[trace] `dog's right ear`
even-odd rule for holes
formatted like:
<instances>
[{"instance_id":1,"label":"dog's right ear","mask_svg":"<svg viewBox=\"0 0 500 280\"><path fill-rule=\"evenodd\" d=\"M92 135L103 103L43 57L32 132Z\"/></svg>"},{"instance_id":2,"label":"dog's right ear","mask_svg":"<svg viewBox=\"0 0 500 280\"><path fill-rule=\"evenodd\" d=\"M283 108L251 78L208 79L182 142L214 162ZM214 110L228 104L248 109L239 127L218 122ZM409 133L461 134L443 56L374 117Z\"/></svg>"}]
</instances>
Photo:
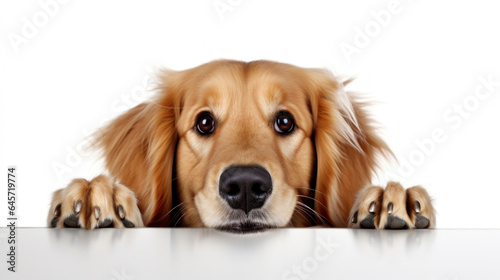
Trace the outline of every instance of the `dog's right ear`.
<instances>
[{"instance_id":1,"label":"dog's right ear","mask_svg":"<svg viewBox=\"0 0 500 280\"><path fill-rule=\"evenodd\" d=\"M317 167L315 195L315 210L331 224L336 227L345 227L356 196L362 188L371 183L371 178L380 158L391 158L392 153L385 142L376 134L376 130L363 102L359 102L354 94L345 91L343 86L351 81L341 82L328 71L316 69L309 69L307 79L310 84L308 90L315 131L314 137L317 161Z\"/></svg>"},{"instance_id":2,"label":"dog's right ear","mask_svg":"<svg viewBox=\"0 0 500 280\"><path fill-rule=\"evenodd\" d=\"M129 187L137 196L143 220L146 226L169 226L169 214L172 207L172 177L177 139L176 122L179 117L182 103L178 80L180 73L172 71L162 71L159 77L158 93L151 101L143 103L124 113L98 132L96 139L96 144L103 152L107 169L112 177L121 183Z\"/></svg>"}]
</instances>

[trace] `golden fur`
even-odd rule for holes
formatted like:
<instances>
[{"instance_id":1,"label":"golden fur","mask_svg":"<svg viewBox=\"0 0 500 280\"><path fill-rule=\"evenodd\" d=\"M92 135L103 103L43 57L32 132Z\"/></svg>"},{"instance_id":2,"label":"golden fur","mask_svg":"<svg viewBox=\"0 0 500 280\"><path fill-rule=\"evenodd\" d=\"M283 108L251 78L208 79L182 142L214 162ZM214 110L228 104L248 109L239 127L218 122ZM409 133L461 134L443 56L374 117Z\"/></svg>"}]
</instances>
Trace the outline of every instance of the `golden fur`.
<instances>
[{"instance_id":1,"label":"golden fur","mask_svg":"<svg viewBox=\"0 0 500 280\"><path fill-rule=\"evenodd\" d=\"M234 165L260 165L271 174L273 185L272 193L256 220L271 227L322 225L339 227L354 226L350 221L356 208L370 204L360 196L362 188L368 189L379 157L391 155L389 148L377 135L363 103L358 101L355 95L344 90L344 84L326 70L302 68L286 64L267 61L244 62L227 60L220 60L182 71L163 70L159 76L158 94L151 100L137 106L117 118L101 130L96 144L102 149L112 182L119 182L135 193L143 223L147 226L167 226L171 225L223 227L230 218L231 211L218 194L219 177L226 167ZM291 112L298 128L289 135L280 135L273 130L273 121L279 111ZM197 116L206 111L211 112L217 121L214 133L208 137L197 134L194 128ZM395 196L380 189L374 197L379 202L392 200L406 211L406 195ZM74 203L78 198L61 197L54 198L49 216L49 224L58 203ZM431 211L425 214L433 219L433 210L427 195L418 199ZM95 223L82 222L93 214L82 215L81 227L96 228ZM416 217L405 217L411 227ZM378 213L377 225L387 214ZM134 207L126 206L126 213L134 213ZM79 199L96 201L83 196ZM62 212L71 210L66 205ZM57 225L64 226L61 218Z\"/></svg>"}]
</instances>

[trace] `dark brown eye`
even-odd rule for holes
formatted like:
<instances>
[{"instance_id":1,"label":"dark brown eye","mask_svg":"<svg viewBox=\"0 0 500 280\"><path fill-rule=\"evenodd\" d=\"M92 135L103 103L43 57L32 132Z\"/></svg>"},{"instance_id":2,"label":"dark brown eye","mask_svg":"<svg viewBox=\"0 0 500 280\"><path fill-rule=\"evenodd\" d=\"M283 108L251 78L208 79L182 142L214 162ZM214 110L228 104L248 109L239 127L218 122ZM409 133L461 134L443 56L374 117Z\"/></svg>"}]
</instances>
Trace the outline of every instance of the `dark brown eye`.
<instances>
[{"instance_id":1,"label":"dark brown eye","mask_svg":"<svg viewBox=\"0 0 500 280\"><path fill-rule=\"evenodd\" d=\"M208 112L203 112L198 116L196 124L196 129L199 134L204 135L208 135L212 133L214 131L215 127L215 121L212 115Z\"/></svg>"},{"instance_id":2,"label":"dark brown eye","mask_svg":"<svg viewBox=\"0 0 500 280\"><path fill-rule=\"evenodd\" d=\"M274 126L275 131L281 134L288 134L292 132L294 130L295 126L294 120L292 115L286 111L282 111L277 114L275 121Z\"/></svg>"}]
</instances>

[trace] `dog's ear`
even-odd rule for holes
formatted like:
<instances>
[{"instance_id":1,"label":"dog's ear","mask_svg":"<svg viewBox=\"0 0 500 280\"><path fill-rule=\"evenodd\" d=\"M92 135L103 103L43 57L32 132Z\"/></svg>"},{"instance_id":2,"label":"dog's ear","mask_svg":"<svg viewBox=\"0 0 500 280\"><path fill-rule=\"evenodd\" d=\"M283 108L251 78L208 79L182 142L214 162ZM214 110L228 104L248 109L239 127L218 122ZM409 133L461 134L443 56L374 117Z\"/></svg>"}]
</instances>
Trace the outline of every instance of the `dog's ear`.
<instances>
[{"instance_id":1,"label":"dog's ear","mask_svg":"<svg viewBox=\"0 0 500 280\"><path fill-rule=\"evenodd\" d=\"M168 214L172 208L172 180L177 139L176 123L182 106L180 95L174 81L170 87L170 80L175 78L177 72L163 71L159 78L158 94L153 100L141 104L124 113L98 132L96 139L96 144L102 151L105 158L106 166L112 176L121 183L129 187L137 196L145 226L168 226L170 218Z\"/></svg>"},{"instance_id":2,"label":"dog's ear","mask_svg":"<svg viewBox=\"0 0 500 280\"><path fill-rule=\"evenodd\" d=\"M388 156L392 154L385 142L376 135L372 122L364 108L366 104L357 101L354 95L345 91L343 83L338 80L328 71L316 69L309 69L309 96L314 126L314 138L317 162L316 186L314 194L315 202L315 211L327 219L333 226L346 227L349 213L359 190L371 182L373 172L377 165L377 155Z\"/></svg>"}]
</instances>

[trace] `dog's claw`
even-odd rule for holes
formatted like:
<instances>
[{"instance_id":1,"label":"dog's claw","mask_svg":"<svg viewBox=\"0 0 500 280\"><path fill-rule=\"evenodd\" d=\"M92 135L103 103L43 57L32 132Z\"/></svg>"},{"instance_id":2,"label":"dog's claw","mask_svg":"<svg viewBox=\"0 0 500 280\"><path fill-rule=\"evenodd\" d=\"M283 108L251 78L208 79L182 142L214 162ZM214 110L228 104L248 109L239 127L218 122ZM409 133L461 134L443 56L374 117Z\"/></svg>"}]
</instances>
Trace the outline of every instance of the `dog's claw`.
<instances>
[{"instance_id":1,"label":"dog's claw","mask_svg":"<svg viewBox=\"0 0 500 280\"><path fill-rule=\"evenodd\" d=\"M94 209L95 218L98 220L100 216L100 210L99 206L95 206Z\"/></svg>"},{"instance_id":2,"label":"dog's claw","mask_svg":"<svg viewBox=\"0 0 500 280\"><path fill-rule=\"evenodd\" d=\"M79 200L75 203L74 208L74 212L75 214L79 214L81 210L82 206L82 202L83 201Z\"/></svg>"},{"instance_id":3,"label":"dog's claw","mask_svg":"<svg viewBox=\"0 0 500 280\"><path fill-rule=\"evenodd\" d=\"M370 214L375 214L375 204L377 204L373 201L370 205L368 210Z\"/></svg>"},{"instance_id":4,"label":"dog's claw","mask_svg":"<svg viewBox=\"0 0 500 280\"><path fill-rule=\"evenodd\" d=\"M388 215L391 215L393 212L393 204L394 203L390 202L387 207L387 211Z\"/></svg>"},{"instance_id":5,"label":"dog's claw","mask_svg":"<svg viewBox=\"0 0 500 280\"><path fill-rule=\"evenodd\" d=\"M124 209L122 205L120 205L117 207L118 211L118 212L120 219L124 219L125 217L125 213Z\"/></svg>"},{"instance_id":6,"label":"dog's claw","mask_svg":"<svg viewBox=\"0 0 500 280\"><path fill-rule=\"evenodd\" d=\"M358 217L358 211L356 211L353 215L352 219L352 223L355 224L357 223Z\"/></svg>"},{"instance_id":7,"label":"dog's claw","mask_svg":"<svg viewBox=\"0 0 500 280\"><path fill-rule=\"evenodd\" d=\"M60 217L61 213L61 204L58 204L54 210L54 216L56 217Z\"/></svg>"},{"instance_id":8,"label":"dog's claw","mask_svg":"<svg viewBox=\"0 0 500 280\"><path fill-rule=\"evenodd\" d=\"M421 206L419 202L420 201L415 201L414 203L415 213L418 214L419 214L421 210Z\"/></svg>"}]
</instances>

